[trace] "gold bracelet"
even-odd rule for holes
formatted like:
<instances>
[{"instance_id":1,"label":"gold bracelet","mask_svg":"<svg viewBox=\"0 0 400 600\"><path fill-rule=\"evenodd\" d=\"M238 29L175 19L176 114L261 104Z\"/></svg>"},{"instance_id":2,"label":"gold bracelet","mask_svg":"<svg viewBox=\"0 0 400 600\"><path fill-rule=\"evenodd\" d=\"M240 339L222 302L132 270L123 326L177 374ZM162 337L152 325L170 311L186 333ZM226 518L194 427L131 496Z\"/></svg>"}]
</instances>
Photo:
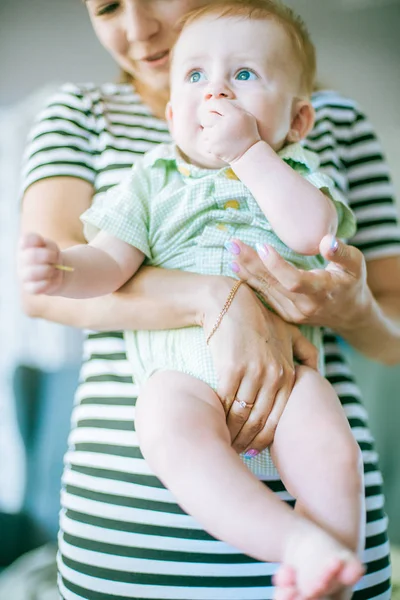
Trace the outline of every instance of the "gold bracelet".
<instances>
[{"instance_id":1,"label":"gold bracelet","mask_svg":"<svg viewBox=\"0 0 400 600\"><path fill-rule=\"evenodd\" d=\"M243 282L242 280L238 280L234 285L231 290L223 307L221 311L213 328L208 336L206 342L208 346L210 340L219 327L224 316L227 312L240 286Z\"/></svg>"}]
</instances>

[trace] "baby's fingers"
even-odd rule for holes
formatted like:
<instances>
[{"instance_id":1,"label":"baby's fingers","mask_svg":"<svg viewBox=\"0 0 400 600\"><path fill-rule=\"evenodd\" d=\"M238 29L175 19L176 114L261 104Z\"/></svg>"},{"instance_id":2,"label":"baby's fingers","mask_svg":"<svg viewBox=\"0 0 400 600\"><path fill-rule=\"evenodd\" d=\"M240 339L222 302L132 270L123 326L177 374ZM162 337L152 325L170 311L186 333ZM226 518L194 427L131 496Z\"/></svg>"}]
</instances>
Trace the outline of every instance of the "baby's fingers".
<instances>
[{"instance_id":1,"label":"baby's fingers","mask_svg":"<svg viewBox=\"0 0 400 600\"><path fill-rule=\"evenodd\" d=\"M26 266L45 265L53 265L59 262L59 251L57 247L31 247L22 251L20 255L20 263L22 267Z\"/></svg>"},{"instance_id":2,"label":"baby's fingers","mask_svg":"<svg viewBox=\"0 0 400 600\"><path fill-rule=\"evenodd\" d=\"M21 280L24 282L32 282L47 281L51 281L57 273L56 269L52 265L48 264L44 264L42 265L35 265L27 267L21 270Z\"/></svg>"},{"instance_id":3,"label":"baby's fingers","mask_svg":"<svg viewBox=\"0 0 400 600\"><path fill-rule=\"evenodd\" d=\"M33 248L46 247L47 243L43 237L36 233L28 232L29 233L22 234L19 241L20 249L24 250L28 248Z\"/></svg>"}]
</instances>

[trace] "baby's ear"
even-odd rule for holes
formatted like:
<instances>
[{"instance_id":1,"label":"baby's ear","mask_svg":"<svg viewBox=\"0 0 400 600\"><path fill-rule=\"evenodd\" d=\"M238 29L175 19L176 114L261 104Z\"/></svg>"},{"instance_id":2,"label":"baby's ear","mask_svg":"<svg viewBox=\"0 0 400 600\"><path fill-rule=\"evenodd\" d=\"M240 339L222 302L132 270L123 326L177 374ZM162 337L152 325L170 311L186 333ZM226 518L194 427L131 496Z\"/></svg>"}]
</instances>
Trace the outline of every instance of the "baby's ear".
<instances>
[{"instance_id":1,"label":"baby's ear","mask_svg":"<svg viewBox=\"0 0 400 600\"><path fill-rule=\"evenodd\" d=\"M165 112L165 116L171 136L173 133L173 114L171 102L168 102L166 106Z\"/></svg>"},{"instance_id":2,"label":"baby's ear","mask_svg":"<svg viewBox=\"0 0 400 600\"><path fill-rule=\"evenodd\" d=\"M293 143L298 142L307 136L313 127L315 119L315 111L310 101L306 100L298 100L294 108L294 114L292 118L291 128L290 129L287 136L287 141Z\"/></svg>"}]
</instances>

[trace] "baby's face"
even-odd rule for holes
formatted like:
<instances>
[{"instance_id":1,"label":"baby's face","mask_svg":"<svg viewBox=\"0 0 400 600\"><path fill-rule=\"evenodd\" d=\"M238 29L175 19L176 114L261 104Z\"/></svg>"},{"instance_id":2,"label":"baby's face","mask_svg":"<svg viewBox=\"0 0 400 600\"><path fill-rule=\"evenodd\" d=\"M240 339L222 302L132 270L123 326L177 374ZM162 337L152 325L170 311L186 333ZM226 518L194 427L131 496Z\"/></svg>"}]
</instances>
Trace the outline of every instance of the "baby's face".
<instances>
[{"instance_id":1,"label":"baby's face","mask_svg":"<svg viewBox=\"0 0 400 600\"><path fill-rule=\"evenodd\" d=\"M256 119L260 137L277 150L283 146L290 128L300 85L300 76L297 63L294 59L290 39L283 28L272 20L229 17L204 17L186 28L182 33L174 49L171 71L170 127L174 140L186 156L194 163L209 168L218 168L222 165L216 159L212 160L202 147L202 128L200 124L200 115L209 99L223 97L252 114Z\"/></svg>"}]
</instances>

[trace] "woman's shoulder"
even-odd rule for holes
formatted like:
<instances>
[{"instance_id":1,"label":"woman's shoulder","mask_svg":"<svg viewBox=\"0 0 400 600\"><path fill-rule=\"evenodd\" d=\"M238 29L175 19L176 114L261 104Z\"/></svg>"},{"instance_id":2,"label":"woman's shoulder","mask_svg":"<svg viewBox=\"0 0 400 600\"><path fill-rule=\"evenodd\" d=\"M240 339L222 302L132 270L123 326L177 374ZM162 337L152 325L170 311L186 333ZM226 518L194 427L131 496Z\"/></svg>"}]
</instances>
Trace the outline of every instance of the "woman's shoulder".
<instances>
[{"instance_id":1,"label":"woman's shoulder","mask_svg":"<svg viewBox=\"0 0 400 600\"><path fill-rule=\"evenodd\" d=\"M320 118L330 118L334 121L348 121L352 122L362 115L362 111L357 101L344 95L339 92L332 90L318 90L312 94L312 103L316 113L316 121Z\"/></svg>"},{"instance_id":2,"label":"woman's shoulder","mask_svg":"<svg viewBox=\"0 0 400 600\"><path fill-rule=\"evenodd\" d=\"M89 109L93 106L100 103L107 104L114 102L121 104L138 105L143 106L140 97L136 92L132 85L124 83L108 83L98 84L89 82L87 83L76 83L68 82L61 85L55 92L49 102L54 103L59 102L67 105L71 104L75 106L80 105Z\"/></svg>"}]
</instances>

